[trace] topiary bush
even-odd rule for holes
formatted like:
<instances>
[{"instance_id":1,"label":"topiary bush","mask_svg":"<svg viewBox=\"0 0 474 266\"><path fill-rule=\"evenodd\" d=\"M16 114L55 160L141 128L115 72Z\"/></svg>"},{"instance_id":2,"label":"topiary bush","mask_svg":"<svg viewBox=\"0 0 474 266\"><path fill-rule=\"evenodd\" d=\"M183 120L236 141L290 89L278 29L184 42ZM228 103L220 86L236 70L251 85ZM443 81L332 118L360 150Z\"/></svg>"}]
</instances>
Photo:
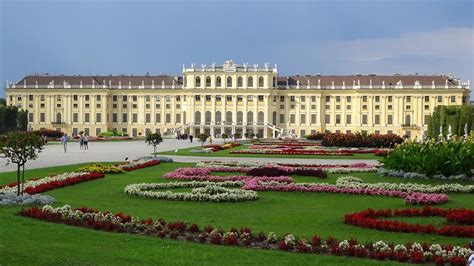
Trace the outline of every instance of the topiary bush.
<instances>
[{"instance_id":1,"label":"topiary bush","mask_svg":"<svg viewBox=\"0 0 474 266\"><path fill-rule=\"evenodd\" d=\"M320 132L316 133L313 133L305 136L306 139L309 140L322 140L325 134Z\"/></svg>"},{"instance_id":2,"label":"topiary bush","mask_svg":"<svg viewBox=\"0 0 474 266\"><path fill-rule=\"evenodd\" d=\"M264 167L260 168L254 168L247 172L247 176L283 176L288 174L285 171L278 168L272 167Z\"/></svg>"}]
</instances>

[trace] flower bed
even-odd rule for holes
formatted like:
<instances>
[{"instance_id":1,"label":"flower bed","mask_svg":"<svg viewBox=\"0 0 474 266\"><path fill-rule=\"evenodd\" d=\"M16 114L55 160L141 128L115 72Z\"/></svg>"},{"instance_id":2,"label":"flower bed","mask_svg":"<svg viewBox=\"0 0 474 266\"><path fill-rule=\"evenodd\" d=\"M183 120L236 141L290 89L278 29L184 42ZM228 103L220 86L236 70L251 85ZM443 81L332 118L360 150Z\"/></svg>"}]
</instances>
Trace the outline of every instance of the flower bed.
<instances>
[{"instance_id":1,"label":"flower bed","mask_svg":"<svg viewBox=\"0 0 474 266\"><path fill-rule=\"evenodd\" d=\"M116 165L119 169L120 168L125 171L131 171L148 167L160 164L160 161L156 159L138 159L140 160L136 160L128 162L123 163Z\"/></svg>"},{"instance_id":2,"label":"flower bed","mask_svg":"<svg viewBox=\"0 0 474 266\"><path fill-rule=\"evenodd\" d=\"M350 133L346 134L340 133L328 133L323 136L321 143L323 146L336 147L371 147L382 148L380 147L389 148L393 147L397 144L403 143L403 138L395 134L372 134Z\"/></svg>"},{"instance_id":3,"label":"flower bed","mask_svg":"<svg viewBox=\"0 0 474 266\"><path fill-rule=\"evenodd\" d=\"M256 179L249 180L246 180L243 189L258 191L270 191L293 192L312 192L335 193L369 195L397 197L404 198L406 204L438 204L448 202L448 196L445 194L431 194L415 192L407 192L396 190L390 190L374 188L367 188L349 187L324 183L315 184L313 183L288 183L268 182Z\"/></svg>"},{"instance_id":4,"label":"flower bed","mask_svg":"<svg viewBox=\"0 0 474 266\"><path fill-rule=\"evenodd\" d=\"M78 172L72 172L70 173L65 173L53 176L50 176L35 180L27 180L24 185L24 192L30 194L34 194L39 193L57 188L76 184L104 177L104 174L100 173ZM0 189L0 193L14 193L17 187L7 186Z\"/></svg>"},{"instance_id":5,"label":"flower bed","mask_svg":"<svg viewBox=\"0 0 474 266\"><path fill-rule=\"evenodd\" d=\"M474 210L462 209L449 209L431 208L427 206L421 209L415 209L377 210L368 209L363 211L345 215L344 220L345 223L360 227L386 231L410 233L417 233L436 234L453 237L474 237L474 226L467 226L474 224ZM403 217L434 217L432 216L445 217L448 221L457 223L462 225L448 225L438 228L431 224L427 225L413 224L394 220L378 219L376 218Z\"/></svg>"},{"instance_id":6,"label":"flower bed","mask_svg":"<svg viewBox=\"0 0 474 266\"><path fill-rule=\"evenodd\" d=\"M377 171L380 176L396 177L400 177L408 179L426 179L433 178L431 179L450 180L474 180L474 176L470 176L470 177L464 174L453 175L449 176L445 176L441 174L436 174L430 177L429 177L425 174L421 173L409 172L405 172L402 170L391 170L380 167Z\"/></svg>"},{"instance_id":7,"label":"flower bed","mask_svg":"<svg viewBox=\"0 0 474 266\"><path fill-rule=\"evenodd\" d=\"M179 168L172 172L167 173L162 177L169 179L183 180L196 181L211 181L216 182L235 181L239 181L256 178L255 176L235 175L237 176L212 176L211 173L214 172L247 172L251 168L237 168L219 167L214 168ZM266 181L273 181L289 183L293 182L292 178L288 176L259 176L258 179Z\"/></svg>"},{"instance_id":8,"label":"flower bed","mask_svg":"<svg viewBox=\"0 0 474 266\"><path fill-rule=\"evenodd\" d=\"M191 182L181 182L159 183L151 183L133 184L126 186L124 190L125 194L147 198L171 200L184 201L201 201L224 202L237 202L254 200L258 199L257 193L253 191L248 191L240 189L230 189L226 187L240 187L244 183L236 181L227 181L218 183L212 182L199 182L193 181ZM166 191L164 192L154 191L149 190L162 189L168 189L171 188L192 188L192 192L178 192Z\"/></svg>"},{"instance_id":9,"label":"flower bed","mask_svg":"<svg viewBox=\"0 0 474 266\"><path fill-rule=\"evenodd\" d=\"M467 248L456 246L422 243L424 244L413 243L394 245L381 241L363 244L354 239L339 241L332 237L324 239L316 235L309 240L303 238L299 239L292 235L286 235L280 238L273 232L266 234L262 232L254 234L250 228L243 227L239 230L234 228L226 232L208 226L203 229L196 224L187 224L181 221L170 222L160 219L155 221L150 218L143 220L120 213L101 212L88 208L71 209L68 205L58 208L54 208L50 206L45 206L41 209L36 207L20 211L20 215L49 222L58 223L104 231L145 235L152 237L168 238L176 240L184 240L194 242L218 245L237 246L250 248L278 250L292 252L367 258L371 259L418 263L425 262L434 262L438 264L465 265L467 258L474 252Z\"/></svg>"},{"instance_id":10,"label":"flower bed","mask_svg":"<svg viewBox=\"0 0 474 266\"><path fill-rule=\"evenodd\" d=\"M388 190L397 190L407 192L437 193L474 193L474 185L463 185L455 183L446 184L438 185L430 185L411 183L388 183L384 182L378 183L366 183L361 179L356 177L347 176L343 177L339 177L336 182L337 185L342 187L359 188L383 189Z\"/></svg>"},{"instance_id":11,"label":"flower bed","mask_svg":"<svg viewBox=\"0 0 474 266\"><path fill-rule=\"evenodd\" d=\"M112 165L105 165L98 163L94 164L93 164L82 167L78 169L78 171L87 172L93 172L107 174L119 174L124 172L124 170L116 166Z\"/></svg>"},{"instance_id":12,"label":"flower bed","mask_svg":"<svg viewBox=\"0 0 474 266\"><path fill-rule=\"evenodd\" d=\"M15 193L7 192L9 193L0 193L0 205L14 206L33 205L33 204L38 205L52 204L55 200L54 198L48 195L44 195L38 194L32 195L25 193L22 195L18 195Z\"/></svg>"}]
</instances>

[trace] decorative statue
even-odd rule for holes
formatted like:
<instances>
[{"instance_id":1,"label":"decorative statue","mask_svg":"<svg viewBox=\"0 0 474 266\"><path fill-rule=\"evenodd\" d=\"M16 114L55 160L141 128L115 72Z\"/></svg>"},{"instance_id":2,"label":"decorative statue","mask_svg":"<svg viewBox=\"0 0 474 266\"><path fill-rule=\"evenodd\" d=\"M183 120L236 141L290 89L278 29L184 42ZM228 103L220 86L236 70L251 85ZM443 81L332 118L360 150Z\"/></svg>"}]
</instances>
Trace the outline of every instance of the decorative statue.
<instances>
[{"instance_id":1,"label":"decorative statue","mask_svg":"<svg viewBox=\"0 0 474 266\"><path fill-rule=\"evenodd\" d=\"M451 139L452 135L452 128L450 124L448 128L448 133L447 138L448 140Z\"/></svg>"},{"instance_id":2,"label":"decorative statue","mask_svg":"<svg viewBox=\"0 0 474 266\"><path fill-rule=\"evenodd\" d=\"M464 138L467 139L468 135L468 127L467 122L464 127Z\"/></svg>"},{"instance_id":3,"label":"decorative statue","mask_svg":"<svg viewBox=\"0 0 474 266\"><path fill-rule=\"evenodd\" d=\"M441 125L440 128L439 133L440 131L439 135L439 139L442 140L444 139L443 134L443 129Z\"/></svg>"},{"instance_id":4,"label":"decorative statue","mask_svg":"<svg viewBox=\"0 0 474 266\"><path fill-rule=\"evenodd\" d=\"M426 133L424 129L425 128L422 128L421 133L421 140L423 144L426 140Z\"/></svg>"}]
</instances>

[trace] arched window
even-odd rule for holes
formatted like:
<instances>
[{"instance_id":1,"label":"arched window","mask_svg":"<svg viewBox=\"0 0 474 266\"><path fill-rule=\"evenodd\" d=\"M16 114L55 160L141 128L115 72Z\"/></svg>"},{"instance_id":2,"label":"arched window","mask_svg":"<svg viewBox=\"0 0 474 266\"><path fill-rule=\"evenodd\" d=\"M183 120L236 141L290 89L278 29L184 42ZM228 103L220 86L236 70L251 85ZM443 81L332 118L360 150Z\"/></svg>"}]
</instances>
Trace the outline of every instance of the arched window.
<instances>
[{"instance_id":1,"label":"arched window","mask_svg":"<svg viewBox=\"0 0 474 266\"><path fill-rule=\"evenodd\" d=\"M56 123L60 124L62 119L61 120L62 116L61 118L61 113L57 113L56 116Z\"/></svg>"},{"instance_id":2,"label":"arched window","mask_svg":"<svg viewBox=\"0 0 474 266\"><path fill-rule=\"evenodd\" d=\"M195 86L197 87L201 87L201 78L200 77L196 77L195 82L196 83Z\"/></svg>"},{"instance_id":3,"label":"arched window","mask_svg":"<svg viewBox=\"0 0 474 266\"><path fill-rule=\"evenodd\" d=\"M232 123L232 113L231 111L227 111L226 114L226 120L225 118L226 123Z\"/></svg>"},{"instance_id":4,"label":"arched window","mask_svg":"<svg viewBox=\"0 0 474 266\"><path fill-rule=\"evenodd\" d=\"M239 87L243 87L243 78L240 76L239 75L237 82L237 86Z\"/></svg>"},{"instance_id":5,"label":"arched window","mask_svg":"<svg viewBox=\"0 0 474 266\"><path fill-rule=\"evenodd\" d=\"M195 113L194 120L195 124L201 124L201 115L200 111L196 111Z\"/></svg>"},{"instance_id":6,"label":"arched window","mask_svg":"<svg viewBox=\"0 0 474 266\"><path fill-rule=\"evenodd\" d=\"M253 87L253 77L251 76L249 77L248 78L248 87Z\"/></svg>"},{"instance_id":7,"label":"arched window","mask_svg":"<svg viewBox=\"0 0 474 266\"><path fill-rule=\"evenodd\" d=\"M206 79L206 87L210 87L211 85L211 77L207 76Z\"/></svg>"},{"instance_id":8,"label":"arched window","mask_svg":"<svg viewBox=\"0 0 474 266\"><path fill-rule=\"evenodd\" d=\"M272 122L275 126L277 123L277 112L275 111L273 111L272 120Z\"/></svg>"},{"instance_id":9,"label":"arched window","mask_svg":"<svg viewBox=\"0 0 474 266\"><path fill-rule=\"evenodd\" d=\"M228 76L230 77L227 77L227 87L232 87L232 77Z\"/></svg>"},{"instance_id":10,"label":"arched window","mask_svg":"<svg viewBox=\"0 0 474 266\"><path fill-rule=\"evenodd\" d=\"M183 124L186 124L186 113L184 110L182 116L183 116L182 121L183 119Z\"/></svg>"},{"instance_id":11,"label":"arched window","mask_svg":"<svg viewBox=\"0 0 474 266\"><path fill-rule=\"evenodd\" d=\"M216 111L215 116L215 122L218 126L219 125L222 123L222 116L220 111Z\"/></svg>"},{"instance_id":12,"label":"arched window","mask_svg":"<svg viewBox=\"0 0 474 266\"><path fill-rule=\"evenodd\" d=\"M254 123L253 119L254 121L253 117L253 113L254 112L251 111L247 112L247 125L251 125Z\"/></svg>"},{"instance_id":13,"label":"arched window","mask_svg":"<svg viewBox=\"0 0 474 266\"><path fill-rule=\"evenodd\" d=\"M219 75L216 79L216 87L221 87L222 85L222 81L220 76Z\"/></svg>"},{"instance_id":14,"label":"arched window","mask_svg":"<svg viewBox=\"0 0 474 266\"><path fill-rule=\"evenodd\" d=\"M238 111L237 114L237 123L238 125L242 125L243 121L243 113L242 111Z\"/></svg>"},{"instance_id":15,"label":"arched window","mask_svg":"<svg viewBox=\"0 0 474 266\"><path fill-rule=\"evenodd\" d=\"M258 79L258 85L259 87L263 87L264 85L264 79L261 75Z\"/></svg>"},{"instance_id":16,"label":"arched window","mask_svg":"<svg viewBox=\"0 0 474 266\"><path fill-rule=\"evenodd\" d=\"M406 125L410 125L411 123L411 116L410 115L406 115L405 118L405 123Z\"/></svg>"},{"instance_id":17,"label":"arched window","mask_svg":"<svg viewBox=\"0 0 474 266\"><path fill-rule=\"evenodd\" d=\"M210 111L206 111L205 116L205 124L208 125L211 123L211 113Z\"/></svg>"},{"instance_id":18,"label":"arched window","mask_svg":"<svg viewBox=\"0 0 474 266\"><path fill-rule=\"evenodd\" d=\"M273 87L277 87L277 78L275 77L273 77Z\"/></svg>"},{"instance_id":19,"label":"arched window","mask_svg":"<svg viewBox=\"0 0 474 266\"><path fill-rule=\"evenodd\" d=\"M264 122L264 114L261 110L259 113L258 111L257 121L258 119L258 124L263 124Z\"/></svg>"}]
</instances>

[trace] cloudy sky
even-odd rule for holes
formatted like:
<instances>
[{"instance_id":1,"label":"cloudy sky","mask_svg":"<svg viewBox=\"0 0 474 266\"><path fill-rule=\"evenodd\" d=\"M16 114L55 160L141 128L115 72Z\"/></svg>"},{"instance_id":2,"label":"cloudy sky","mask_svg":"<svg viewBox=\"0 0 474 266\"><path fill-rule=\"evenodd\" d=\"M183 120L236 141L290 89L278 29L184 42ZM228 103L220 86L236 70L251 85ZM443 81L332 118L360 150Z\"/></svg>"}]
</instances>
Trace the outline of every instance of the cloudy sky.
<instances>
[{"instance_id":1,"label":"cloudy sky","mask_svg":"<svg viewBox=\"0 0 474 266\"><path fill-rule=\"evenodd\" d=\"M418 73L422 74L451 73L464 80L474 80L474 25L473 1L448 0L444 1L329 1L288 3L267 1L263 2L206 3L190 2L172 3L143 1L139 3L123 2L78 2L72 3L11 1L0 1L1 57L0 81L19 81L26 73L75 74L157 74L161 73L180 74L182 65L222 63L229 58L239 63L262 64L266 62L277 64L281 75L317 73L326 74L379 73Z\"/></svg>"}]
</instances>

